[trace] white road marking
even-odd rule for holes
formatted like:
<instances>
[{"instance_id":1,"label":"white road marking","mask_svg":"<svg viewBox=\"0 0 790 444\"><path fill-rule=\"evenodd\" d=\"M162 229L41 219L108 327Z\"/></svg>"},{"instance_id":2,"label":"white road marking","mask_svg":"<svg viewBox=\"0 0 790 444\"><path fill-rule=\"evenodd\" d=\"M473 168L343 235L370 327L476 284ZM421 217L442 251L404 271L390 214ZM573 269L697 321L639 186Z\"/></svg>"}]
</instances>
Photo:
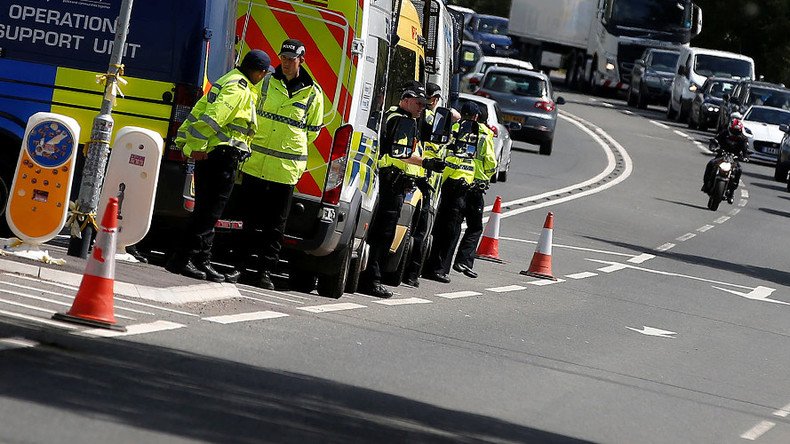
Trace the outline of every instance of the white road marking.
<instances>
[{"instance_id":1,"label":"white road marking","mask_svg":"<svg viewBox=\"0 0 790 444\"><path fill-rule=\"evenodd\" d=\"M729 213L730 216L734 216L738 214L741 210L737 208L732 210Z\"/></svg>"},{"instance_id":2,"label":"white road marking","mask_svg":"<svg viewBox=\"0 0 790 444\"><path fill-rule=\"evenodd\" d=\"M565 281L561 279L553 280L545 279L540 280L532 281L525 283L529 285L540 286L546 286L560 283Z\"/></svg>"},{"instance_id":3,"label":"white road marking","mask_svg":"<svg viewBox=\"0 0 790 444\"><path fill-rule=\"evenodd\" d=\"M783 407L783 408L773 412L774 417L775 416L782 417L786 417L790 416L790 404L787 405Z\"/></svg>"},{"instance_id":4,"label":"white road marking","mask_svg":"<svg viewBox=\"0 0 790 444\"><path fill-rule=\"evenodd\" d=\"M448 299L464 298L466 297L479 296L483 294L478 292L472 291L457 291L459 292L442 293L436 294L436 296Z\"/></svg>"},{"instance_id":5,"label":"white road marking","mask_svg":"<svg viewBox=\"0 0 790 444\"><path fill-rule=\"evenodd\" d=\"M669 331L647 326L643 326L642 330L631 327L625 327L628 329L640 333L644 335L651 336L674 339L677 334L676 332Z\"/></svg>"},{"instance_id":6,"label":"white road marking","mask_svg":"<svg viewBox=\"0 0 790 444\"><path fill-rule=\"evenodd\" d=\"M676 245L677 244L670 243L666 243L656 248L656 250L662 252L667 251L675 247Z\"/></svg>"},{"instance_id":7,"label":"white road marking","mask_svg":"<svg viewBox=\"0 0 790 444\"><path fill-rule=\"evenodd\" d=\"M790 305L790 303L782 301L771 299L768 297L776 290L768 287L761 286L755 287L752 291L748 293L744 293L739 291L727 289L715 286L712 287L714 288L752 300L768 302L777 304L782 305Z\"/></svg>"},{"instance_id":8,"label":"white road marking","mask_svg":"<svg viewBox=\"0 0 790 444\"><path fill-rule=\"evenodd\" d=\"M772 429L776 424L772 422L768 421L762 421L746 432L740 435L741 438L748 440L756 440L765 433Z\"/></svg>"},{"instance_id":9,"label":"white road marking","mask_svg":"<svg viewBox=\"0 0 790 444\"><path fill-rule=\"evenodd\" d=\"M708 231L711 229L715 228L715 226L711 225L705 225L695 230L699 232L703 232L703 233Z\"/></svg>"},{"instance_id":10,"label":"white road marking","mask_svg":"<svg viewBox=\"0 0 790 444\"><path fill-rule=\"evenodd\" d=\"M583 251L590 252L613 255L627 257L633 257L633 255L631 254L616 252L604 250L581 247L572 246L553 243L552 246L554 248L561 248L573 250L578 251ZM537 241L525 240L521 239L502 236L498 239L503 240L525 243L533 244L537 244Z\"/></svg>"},{"instance_id":11,"label":"white road marking","mask_svg":"<svg viewBox=\"0 0 790 444\"><path fill-rule=\"evenodd\" d=\"M756 289L754 288L720 281L716 281L699 277L657 270L636 266L635 265L621 264L614 262L587 258L586 260L597 263L612 265L621 265L626 268L637 270L660 275L667 276L684 278L697 281L720 285L725 285L731 287L745 289L751 291Z\"/></svg>"},{"instance_id":12,"label":"white road marking","mask_svg":"<svg viewBox=\"0 0 790 444\"><path fill-rule=\"evenodd\" d=\"M282 296L293 297L299 299L307 300L311 300L311 298L306 296L301 296L296 294L283 292L275 290L265 290L267 291L266 295L270 295L272 293L278 294ZM242 290L257 293L261 288L243 284L236 284L239 289L244 289ZM263 294L262 292L257 294Z\"/></svg>"},{"instance_id":13,"label":"white road marking","mask_svg":"<svg viewBox=\"0 0 790 444\"><path fill-rule=\"evenodd\" d=\"M640 264L652 259L656 257L655 255L649 254L644 253L644 254L639 255L627 260L627 262Z\"/></svg>"},{"instance_id":14,"label":"white road marking","mask_svg":"<svg viewBox=\"0 0 790 444\"><path fill-rule=\"evenodd\" d=\"M666 129L671 129L671 127L660 122L652 120L649 120L649 122L661 128Z\"/></svg>"},{"instance_id":15,"label":"white road marking","mask_svg":"<svg viewBox=\"0 0 790 444\"><path fill-rule=\"evenodd\" d=\"M722 224L729 220L731 218L728 216L722 216L714 221L714 223L721 224Z\"/></svg>"},{"instance_id":16,"label":"white road marking","mask_svg":"<svg viewBox=\"0 0 790 444\"><path fill-rule=\"evenodd\" d=\"M673 130L674 133L679 136L684 138L689 139L690 137L685 133L681 131L677 130Z\"/></svg>"},{"instance_id":17,"label":"white road marking","mask_svg":"<svg viewBox=\"0 0 790 444\"><path fill-rule=\"evenodd\" d=\"M24 348L30 348L39 345L39 343L35 341L29 340L22 338L15 337L13 338L0 338L0 351L17 349Z\"/></svg>"},{"instance_id":18,"label":"white road marking","mask_svg":"<svg viewBox=\"0 0 790 444\"><path fill-rule=\"evenodd\" d=\"M265 303L278 306L289 306L286 304L280 303L250 296L241 295L241 298ZM247 291L245 290L239 290L242 291Z\"/></svg>"},{"instance_id":19,"label":"white road marking","mask_svg":"<svg viewBox=\"0 0 790 444\"><path fill-rule=\"evenodd\" d=\"M631 111L627 110L625 110L620 111L624 114L631 116L635 114Z\"/></svg>"},{"instance_id":20,"label":"white road marking","mask_svg":"<svg viewBox=\"0 0 790 444\"><path fill-rule=\"evenodd\" d=\"M696 234L692 233L688 233L678 238L675 240L682 242L684 242L693 238L696 237Z\"/></svg>"},{"instance_id":21,"label":"white road marking","mask_svg":"<svg viewBox=\"0 0 790 444\"><path fill-rule=\"evenodd\" d=\"M741 207L745 207L748 203L748 199L742 199L738 202L738 206Z\"/></svg>"},{"instance_id":22,"label":"white road marking","mask_svg":"<svg viewBox=\"0 0 790 444\"><path fill-rule=\"evenodd\" d=\"M708 149L704 144L698 141L694 141L695 144L699 149L702 153L707 154L713 154L713 152Z\"/></svg>"},{"instance_id":23,"label":"white road marking","mask_svg":"<svg viewBox=\"0 0 790 444\"><path fill-rule=\"evenodd\" d=\"M30 290L61 297L72 300L76 297L73 295L68 295L56 292L38 288L17 284L10 282L0 280L0 284L11 286L18 288ZM136 313L148 315L154 315L154 313L122 307L116 307L117 310L122 310L131 312Z\"/></svg>"},{"instance_id":24,"label":"white road marking","mask_svg":"<svg viewBox=\"0 0 790 444\"><path fill-rule=\"evenodd\" d=\"M432 301L425 299L413 297L411 298L404 298L388 299L372 301L375 303L388 306L410 305L413 304L425 304L432 303Z\"/></svg>"},{"instance_id":25,"label":"white road marking","mask_svg":"<svg viewBox=\"0 0 790 444\"><path fill-rule=\"evenodd\" d=\"M498 293L502 293L523 290L527 288L519 285L511 285L507 286L491 288L485 290L490 291Z\"/></svg>"},{"instance_id":26,"label":"white road marking","mask_svg":"<svg viewBox=\"0 0 790 444\"><path fill-rule=\"evenodd\" d=\"M746 189L741 189L741 197L745 199L747 199L751 196L749 196L749 191Z\"/></svg>"},{"instance_id":27,"label":"white road marking","mask_svg":"<svg viewBox=\"0 0 790 444\"><path fill-rule=\"evenodd\" d=\"M615 108L615 105L605 102L601 102L601 105L608 108Z\"/></svg>"},{"instance_id":28,"label":"white road marking","mask_svg":"<svg viewBox=\"0 0 790 444\"><path fill-rule=\"evenodd\" d=\"M600 268L597 270L604 273L610 273L618 271L629 268L629 266L624 264L614 263L610 263L613 264L606 267Z\"/></svg>"},{"instance_id":29,"label":"white road marking","mask_svg":"<svg viewBox=\"0 0 790 444\"><path fill-rule=\"evenodd\" d=\"M598 275L597 273L587 272L583 272L579 273L567 275L565 276L568 278L578 280L596 276Z\"/></svg>"},{"instance_id":30,"label":"white road marking","mask_svg":"<svg viewBox=\"0 0 790 444\"><path fill-rule=\"evenodd\" d=\"M242 313L238 314L217 316L202 318L202 320L223 324L229 324L248 321L252 321L272 319L290 316L288 314L272 311L258 311L256 312Z\"/></svg>"},{"instance_id":31,"label":"white road marking","mask_svg":"<svg viewBox=\"0 0 790 444\"><path fill-rule=\"evenodd\" d=\"M8 290L0 290L0 293L8 294L39 301L49 303L55 305L66 307L70 307L74 304L70 303L66 303L43 297L31 295L25 293ZM50 312L52 311L40 308L19 303L15 304L10 301L0 300L0 301L15 305L23 306L29 308L35 309L46 312ZM116 314L115 316L122 319L131 320L135 320L135 318L125 316Z\"/></svg>"},{"instance_id":32,"label":"white road marking","mask_svg":"<svg viewBox=\"0 0 790 444\"><path fill-rule=\"evenodd\" d=\"M271 294L245 289L240 289L240 291L242 291L275 299L293 303L298 304L304 304L304 302L288 298L277 296Z\"/></svg>"},{"instance_id":33,"label":"white road marking","mask_svg":"<svg viewBox=\"0 0 790 444\"><path fill-rule=\"evenodd\" d=\"M0 314L7 316L34 322L56 327L73 330L78 328L80 328L76 326L71 324L38 317L23 314L19 313L9 312L4 310L0 310Z\"/></svg>"},{"instance_id":34,"label":"white road marking","mask_svg":"<svg viewBox=\"0 0 790 444\"><path fill-rule=\"evenodd\" d=\"M298 307L299 310L301 310L313 313L323 313L356 309L362 308L366 308L366 306L360 304L350 303L337 303L335 304L327 304L314 306L302 307Z\"/></svg>"},{"instance_id":35,"label":"white road marking","mask_svg":"<svg viewBox=\"0 0 790 444\"><path fill-rule=\"evenodd\" d=\"M186 327L184 325L168 321L161 320L149 323L128 325L126 332L116 331L102 328L90 329L71 333L77 335L86 336L103 337L107 338L127 336L143 334L177 329Z\"/></svg>"}]
</instances>

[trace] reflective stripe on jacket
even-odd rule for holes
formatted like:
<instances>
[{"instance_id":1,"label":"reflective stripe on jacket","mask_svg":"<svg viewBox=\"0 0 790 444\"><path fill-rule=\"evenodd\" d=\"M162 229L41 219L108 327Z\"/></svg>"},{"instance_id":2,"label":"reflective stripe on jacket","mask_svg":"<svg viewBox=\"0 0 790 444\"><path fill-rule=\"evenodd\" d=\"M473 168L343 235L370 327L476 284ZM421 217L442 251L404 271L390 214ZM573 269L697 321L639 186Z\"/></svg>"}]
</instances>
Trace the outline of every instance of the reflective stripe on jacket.
<instances>
[{"instance_id":1,"label":"reflective stripe on jacket","mask_svg":"<svg viewBox=\"0 0 790 444\"><path fill-rule=\"evenodd\" d=\"M262 91L257 111L258 115L258 130L252 142L252 155L242 166L242 171L252 176L279 183L292 185L297 183L307 167L308 153L308 145L314 142L318 136L323 124L324 104L324 93L304 69L301 68L298 79L305 85L299 90L289 93L285 79L277 76L269 76L260 84L267 89Z\"/></svg>"},{"instance_id":2,"label":"reflective stripe on jacket","mask_svg":"<svg viewBox=\"0 0 790 444\"><path fill-rule=\"evenodd\" d=\"M479 126L480 130L480 137L478 143L478 147L477 154L474 160L474 180L480 180L489 181L496 172L497 168L497 160L494 146L493 133L486 125L481 123Z\"/></svg>"},{"instance_id":3,"label":"reflective stripe on jacket","mask_svg":"<svg viewBox=\"0 0 790 444\"><path fill-rule=\"evenodd\" d=\"M386 153L379 158L378 165L379 168L383 168L391 166L400 169L408 175L415 177L425 177L425 171L421 166L409 164L400 159L393 158ZM385 116L384 125L385 131L387 131L389 120L395 116L412 117L405 111L395 105L387 110ZM413 154L413 155L422 156L422 147L421 143L418 143ZM386 134L384 138L386 144Z\"/></svg>"},{"instance_id":4,"label":"reflective stripe on jacket","mask_svg":"<svg viewBox=\"0 0 790 444\"><path fill-rule=\"evenodd\" d=\"M187 118L179 128L175 142L188 157L192 152L211 152L217 145L229 145L248 152L252 136L256 131L258 122L255 111L255 105L258 100L258 93L251 83L238 69L234 69L217 80L207 94L200 98Z\"/></svg>"}]
</instances>

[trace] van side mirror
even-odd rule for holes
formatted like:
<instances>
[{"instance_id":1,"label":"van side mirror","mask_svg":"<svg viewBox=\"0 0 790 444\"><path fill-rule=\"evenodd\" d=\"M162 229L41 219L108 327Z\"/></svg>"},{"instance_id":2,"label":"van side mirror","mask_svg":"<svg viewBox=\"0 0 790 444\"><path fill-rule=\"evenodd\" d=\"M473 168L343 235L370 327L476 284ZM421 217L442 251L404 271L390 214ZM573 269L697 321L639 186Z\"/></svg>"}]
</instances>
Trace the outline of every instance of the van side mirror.
<instances>
[{"instance_id":1,"label":"van side mirror","mask_svg":"<svg viewBox=\"0 0 790 444\"><path fill-rule=\"evenodd\" d=\"M423 140L439 145L443 145L449 143L452 130L452 124L453 126L451 110L445 107L438 107L434 113L432 122L424 122L429 125L430 125L428 134Z\"/></svg>"},{"instance_id":2,"label":"van side mirror","mask_svg":"<svg viewBox=\"0 0 790 444\"><path fill-rule=\"evenodd\" d=\"M411 157L417 142L417 124L415 119L410 118L403 116L394 116L389 119L395 119L393 126L387 125L391 130L391 134L387 134L385 140L392 140L390 150L391 151L383 153L397 159L407 159Z\"/></svg>"},{"instance_id":3,"label":"van side mirror","mask_svg":"<svg viewBox=\"0 0 790 444\"><path fill-rule=\"evenodd\" d=\"M779 126L780 131L784 132L785 133L790 133L790 125L786 124L783 124Z\"/></svg>"},{"instance_id":4,"label":"van side mirror","mask_svg":"<svg viewBox=\"0 0 790 444\"><path fill-rule=\"evenodd\" d=\"M477 149L479 138L479 123L472 120L463 120L459 122L457 131L455 135L455 140L452 146L453 153L452 156L465 159L470 159L475 157L477 153Z\"/></svg>"},{"instance_id":5,"label":"van side mirror","mask_svg":"<svg viewBox=\"0 0 790 444\"><path fill-rule=\"evenodd\" d=\"M645 66L645 60L643 59L639 59L635 61L636 65L643 67Z\"/></svg>"}]
</instances>

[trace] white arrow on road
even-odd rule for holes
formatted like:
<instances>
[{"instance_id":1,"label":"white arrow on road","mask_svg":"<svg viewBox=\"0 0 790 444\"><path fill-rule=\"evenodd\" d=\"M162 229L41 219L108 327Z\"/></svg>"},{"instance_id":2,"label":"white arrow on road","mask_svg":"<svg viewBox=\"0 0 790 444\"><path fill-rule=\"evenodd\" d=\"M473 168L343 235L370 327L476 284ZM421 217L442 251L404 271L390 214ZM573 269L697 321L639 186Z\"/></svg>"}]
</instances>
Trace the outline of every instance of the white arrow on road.
<instances>
[{"instance_id":1,"label":"white arrow on road","mask_svg":"<svg viewBox=\"0 0 790 444\"><path fill-rule=\"evenodd\" d=\"M674 339L677 333L647 326L643 326L642 330L630 327L625 327L628 329L640 333L644 335L666 338Z\"/></svg>"},{"instance_id":2,"label":"white arrow on road","mask_svg":"<svg viewBox=\"0 0 790 444\"><path fill-rule=\"evenodd\" d=\"M733 294L752 300L767 302L783 305L790 305L790 303L782 301L771 299L768 297L776 290L768 287L760 286L755 288L751 292L747 293L742 292L735 290L728 289L715 286L711 286L714 288Z\"/></svg>"}]
</instances>

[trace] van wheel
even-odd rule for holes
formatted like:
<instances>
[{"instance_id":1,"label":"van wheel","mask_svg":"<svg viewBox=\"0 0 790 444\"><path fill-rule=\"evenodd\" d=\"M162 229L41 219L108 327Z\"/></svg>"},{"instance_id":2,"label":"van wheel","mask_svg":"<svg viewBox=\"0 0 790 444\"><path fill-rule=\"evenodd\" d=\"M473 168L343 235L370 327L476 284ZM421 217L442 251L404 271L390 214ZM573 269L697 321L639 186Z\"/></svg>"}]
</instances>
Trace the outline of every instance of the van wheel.
<instances>
[{"instance_id":1,"label":"van wheel","mask_svg":"<svg viewBox=\"0 0 790 444\"><path fill-rule=\"evenodd\" d=\"M335 299L339 299L345 292L347 276L350 268L352 252L350 248L346 248L340 255L340 267L335 274L327 275L318 275L317 290L319 295Z\"/></svg>"},{"instance_id":2,"label":"van wheel","mask_svg":"<svg viewBox=\"0 0 790 444\"><path fill-rule=\"evenodd\" d=\"M346 277L345 292L348 293L356 293L358 287L360 276L362 271L362 262L363 258L362 256L364 249L364 243L357 258L352 258L350 264L347 279Z\"/></svg>"},{"instance_id":3,"label":"van wheel","mask_svg":"<svg viewBox=\"0 0 790 444\"><path fill-rule=\"evenodd\" d=\"M310 293L316 288L316 277L315 273L293 267L289 271L288 277L289 289L295 291L306 293Z\"/></svg>"}]
</instances>

